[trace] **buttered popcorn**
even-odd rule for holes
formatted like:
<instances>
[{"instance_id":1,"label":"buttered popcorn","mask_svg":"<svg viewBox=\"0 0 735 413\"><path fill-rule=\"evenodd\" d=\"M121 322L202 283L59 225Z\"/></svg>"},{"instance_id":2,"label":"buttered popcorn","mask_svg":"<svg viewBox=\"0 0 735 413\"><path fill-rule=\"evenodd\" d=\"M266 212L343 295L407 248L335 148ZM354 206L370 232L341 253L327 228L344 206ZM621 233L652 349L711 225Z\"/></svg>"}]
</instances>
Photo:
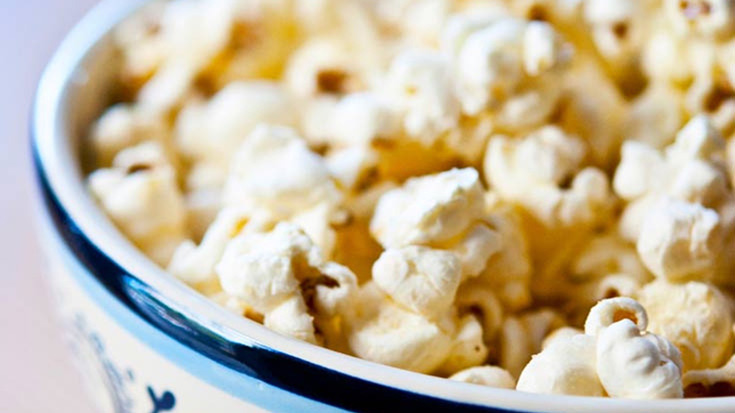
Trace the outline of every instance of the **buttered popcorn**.
<instances>
[{"instance_id":1,"label":"buttered popcorn","mask_svg":"<svg viewBox=\"0 0 735 413\"><path fill-rule=\"evenodd\" d=\"M441 0L359 1L168 0L153 3L119 26L112 37L121 58L113 102L89 130L89 190L118 229L157 264L222 307L281 334L374 362L465 383L533 393L644 399L735 395L735 278L735 0L571 0Z\"/></svg>"}]
</instances>

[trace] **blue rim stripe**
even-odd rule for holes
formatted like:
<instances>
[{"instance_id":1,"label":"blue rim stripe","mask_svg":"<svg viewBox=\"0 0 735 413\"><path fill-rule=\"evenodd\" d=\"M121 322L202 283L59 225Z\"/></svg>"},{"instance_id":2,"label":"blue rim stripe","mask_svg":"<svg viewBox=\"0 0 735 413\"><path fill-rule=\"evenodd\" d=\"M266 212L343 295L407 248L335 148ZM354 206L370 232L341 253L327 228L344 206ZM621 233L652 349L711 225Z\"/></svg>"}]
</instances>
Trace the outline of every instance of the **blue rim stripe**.
<instances>
[{"instance_id":1,"label":"blue rim stripe","mask_svg":"<svg viewBox=\"0 0 735 413\"><path fill-rule=\"evenodd\" d=\"M142 318L152 327L224 367L246 375L278 388L328 405L355 412L417 411L430 412L467 412L504 413L512 410L488 407L456 402L399 389L343 374L275 350L258 346L231 342L173 310L157 292L126 271L92 243L75 224L57 198L50 186L38 156L36 140L32 139L32 147L34 170L46 209L56 230L76 260L125 307Z\"/></svg>"}]
</instances>

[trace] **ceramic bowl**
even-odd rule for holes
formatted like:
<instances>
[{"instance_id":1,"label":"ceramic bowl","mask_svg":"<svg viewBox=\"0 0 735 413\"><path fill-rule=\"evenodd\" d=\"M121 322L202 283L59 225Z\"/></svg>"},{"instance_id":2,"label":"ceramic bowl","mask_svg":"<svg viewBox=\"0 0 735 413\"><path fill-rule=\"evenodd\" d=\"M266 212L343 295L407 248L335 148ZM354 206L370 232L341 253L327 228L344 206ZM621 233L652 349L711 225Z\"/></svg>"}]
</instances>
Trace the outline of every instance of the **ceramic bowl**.
<instances>
[{"instance_id":1,"label":"ceramic bowl","mask_svg":"<svg viewBox=\"0 0 735 413\"><path fill-rule=\"evenodd\" d=\"M270 411L293 412L368 411L378 412L399 411L501 412L505 411L648 412L656 410L670 412L735 411L735 398L689 400L641 401L538 395L471 385L375 364L279 335L254 322L229 313L157 267L120 234L87 193L82 165L83 139L89 126L109 102L110 90L113 85L116 56L108 38L112 28L146 2L141 0L106 0L90 12L64 40L41 79L32 115L32 148L39 192L39 235L45 250L46 272L55 292L56 306L89 391L100 412L241 412Z\"/></svg>"}]
</instances>

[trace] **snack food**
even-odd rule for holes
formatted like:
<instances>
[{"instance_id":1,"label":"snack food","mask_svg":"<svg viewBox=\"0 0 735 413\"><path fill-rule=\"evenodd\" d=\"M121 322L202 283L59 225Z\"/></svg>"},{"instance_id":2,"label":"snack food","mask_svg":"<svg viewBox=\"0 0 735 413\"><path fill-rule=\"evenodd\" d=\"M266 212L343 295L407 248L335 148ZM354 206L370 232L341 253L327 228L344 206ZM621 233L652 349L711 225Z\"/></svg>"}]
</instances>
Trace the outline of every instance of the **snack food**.
<instances>
[{"instance_id":1,"label":"snack food","mask_svg":"<svg viewBox=\"0 0 735 413\"><path fill-rule=\"evenodd\" d=\"M606 1L338 1L176 0L155 3L118 28L115 38L122 59L118 99L92 128L89 141L94 158L89 188L112 220L142 251L175 276L228 309L287 336L388 365L467 382L542 393L639 398L684 397L731 371L726 362L733 354L732 272L735 267L735 196L733 188L735 125L735 7L734 2Z\"/></svg>"}]
</instances>

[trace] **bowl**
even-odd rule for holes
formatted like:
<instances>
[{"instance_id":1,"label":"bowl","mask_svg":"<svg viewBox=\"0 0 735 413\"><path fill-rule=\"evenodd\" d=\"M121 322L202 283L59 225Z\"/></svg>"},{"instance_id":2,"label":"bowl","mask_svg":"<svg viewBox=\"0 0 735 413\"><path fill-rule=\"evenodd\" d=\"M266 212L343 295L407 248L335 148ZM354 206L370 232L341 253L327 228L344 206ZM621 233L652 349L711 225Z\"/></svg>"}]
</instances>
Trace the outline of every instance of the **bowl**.
<instances>
[{"instance_id":1,"label":"bowl","mask_svg":"<svg viewBox=\"0 0 735 413\"><path fill-rule=\"evenodd\" d=\"M39 196L38 233L44 250L46 274L54 292L55 304L89 393L101 412L240 412L261 411L306 412L350 411L555 412L563 411L625 412L710 412L735 410L735 398L644 401L530 394L461 383L387 367L281 336L256 323L220 308L152 263L118 232L88 194L84 180L82 141L91 123L105 108L114 82L115 53L110 44L110 30L147 2L142 0L106 0L90 12L64 40L42 76L32 112L32 149Z\"/></svg>"}]
</instances>

